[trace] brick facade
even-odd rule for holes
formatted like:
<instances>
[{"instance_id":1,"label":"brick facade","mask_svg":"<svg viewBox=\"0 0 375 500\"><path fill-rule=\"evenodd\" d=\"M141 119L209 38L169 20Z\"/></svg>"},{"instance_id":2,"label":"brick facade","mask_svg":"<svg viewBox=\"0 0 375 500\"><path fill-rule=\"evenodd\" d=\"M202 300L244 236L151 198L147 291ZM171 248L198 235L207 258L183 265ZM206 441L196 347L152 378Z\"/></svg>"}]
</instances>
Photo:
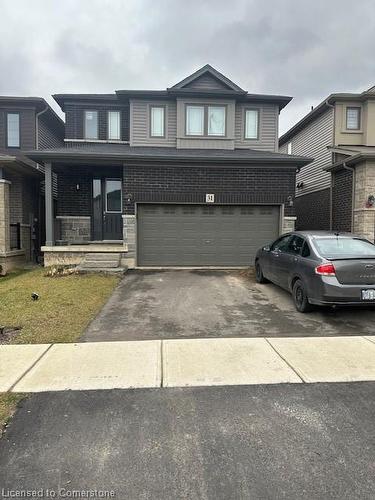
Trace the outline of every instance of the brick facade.
<instances>
[{"instance_id":1,"label":"brick facade","mask_svg":"<svg viewBox=\"0 0 375 500\"><path fill-rule=\"evenodd\" d=\"M295 202L295 210L297 218L296 223L296 230L330 230L330 189L325 189L323 190L296 197Z\"/></svg>"},{"instance_id":2,"label":"brick facade","mask_svg":"<svg viewBox=\"0 0 375 500\"><path fill-rule=\"evenodd\" d=\"M350 232L352 229L352 197L353 175L351 171L344 169L333 173L332 192L332 229L341 232Z\"/></svg>"},{"instance_id":3,"label":"brick facade","mask_svg":"<svg viewBox=\"0 0 375 500\"><path fill-rule=\"evenodd\" d=\"M285 204L285 216L294 216L294 207L290 205L288 197L293 198L295 182L295 169L258 167L188 167L184 166L164 167L151 167L139 165L140 166L125 166L123 176L123 190L124 214L134 215L136 202L151 202L200 203L205 202L205 193L211 193L215 195L215 203L220 204Z\"/></svg>"}]
</instances>

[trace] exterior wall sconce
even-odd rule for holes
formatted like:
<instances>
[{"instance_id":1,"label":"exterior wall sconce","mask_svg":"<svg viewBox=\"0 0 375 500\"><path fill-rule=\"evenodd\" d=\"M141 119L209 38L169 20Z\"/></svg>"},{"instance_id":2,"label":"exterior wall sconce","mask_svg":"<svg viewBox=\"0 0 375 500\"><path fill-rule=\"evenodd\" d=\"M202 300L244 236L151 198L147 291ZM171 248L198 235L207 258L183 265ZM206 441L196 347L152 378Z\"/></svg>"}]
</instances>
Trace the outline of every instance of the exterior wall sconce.
<instances>
[{"instance_id":1,"label":"exterior wall sconce","mask_svg":"<svg viewBox=\"0 0 375 500\"><path fill-rule=\"evenodd\" d=\"M293 197L289 195L287 198L288 202L288 204L291 208L294 204L293 199Z\"/></svg>"},{"instance_id":2,"label":"exterior wall sconce","mask_svg":"<svg viewBox=\"0 0 375 500\"><path fill-rule=\"evenodd\" d=\"M76 185L76 190L79 191L80 189L80 185L78 182Z\"/></svg>"},{"instance_id":3,"label":"exterior wall sconce","mask_svg":"<svg viewBox=\"0 0 375 500\"><path fill-rule=\"evenodd\" d=\"M366 205L366 208L371 208L373 207L375 203L375 199L374 195L369 195L365 205Z\"/></svg>"}]
</instances>

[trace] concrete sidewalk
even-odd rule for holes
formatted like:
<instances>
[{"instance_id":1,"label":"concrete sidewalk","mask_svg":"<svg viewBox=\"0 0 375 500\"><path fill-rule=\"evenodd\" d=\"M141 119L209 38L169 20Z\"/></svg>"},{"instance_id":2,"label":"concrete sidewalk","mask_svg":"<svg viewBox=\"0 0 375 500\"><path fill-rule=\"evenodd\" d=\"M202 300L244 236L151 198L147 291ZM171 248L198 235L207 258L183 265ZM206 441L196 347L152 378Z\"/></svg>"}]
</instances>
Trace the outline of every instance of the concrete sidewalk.
<instances>
[{"instance_id":1,"label":"concrete sidewalk","mask_svg":"<svg viewBox=\"0 0 375 500\"><path fill-rule=\"evenodd\" d=\"M40 392L51 391L198 386L333 382L375 381L375 336L287 338L244 338L168 340L42 345L0 345L0 391L25 392Z\"/></svg>"}]
</instances>

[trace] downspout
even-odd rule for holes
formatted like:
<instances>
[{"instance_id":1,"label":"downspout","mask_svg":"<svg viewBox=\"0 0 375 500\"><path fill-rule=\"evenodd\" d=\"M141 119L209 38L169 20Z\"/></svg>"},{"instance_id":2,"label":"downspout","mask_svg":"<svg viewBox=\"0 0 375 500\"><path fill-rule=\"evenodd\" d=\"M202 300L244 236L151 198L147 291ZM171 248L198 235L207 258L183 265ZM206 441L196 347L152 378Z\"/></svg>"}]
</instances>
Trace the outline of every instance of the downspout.
<instances>
[{"instance_id":1,"label":"downspout","mask_svg":"<svg viewBox=\"0 0 375 500\"><path fill-rule=\"evenodd\" d=\"M332 230L333 226L333 176L331 172L330 193L330 206L329 210L330 226L330 230ZM333 108L333 137L332 144L334 147L335 143L335 106L329 103L329 99L330 98L326 99L325 104L329 107Z\"/></svg>"},{"instance_id":2,"label":"downspout","mask_svg":"<svg viewBox=\"0 0 375 500\"><path fill-rule=\"evenodd\" d=\"M347 165L344 161L342 164L343 168L352 172L352 205L351 224L351 232L354 232L354 219L355 199L355 168Z\"/></svg>"}]
</instances>

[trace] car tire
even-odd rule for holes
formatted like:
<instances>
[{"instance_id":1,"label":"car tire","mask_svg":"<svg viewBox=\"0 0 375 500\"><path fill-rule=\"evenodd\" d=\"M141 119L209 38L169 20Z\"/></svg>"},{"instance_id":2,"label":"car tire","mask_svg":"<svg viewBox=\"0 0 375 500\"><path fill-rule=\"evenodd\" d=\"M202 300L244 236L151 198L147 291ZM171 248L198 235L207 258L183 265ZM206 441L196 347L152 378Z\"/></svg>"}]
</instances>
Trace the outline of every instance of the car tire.
<instances>
[{"instance_id":1,"label":"car tire","mask_svg":"<svg viewBox=\"0 0 375 500\"><path fill-rule=\"evenodd\" d=\"M292 294L294 303L296 308L298 312L305 313L312 311L312 306L309 302L305 287L302 281L298 279L293 285Z\"/></svg>"},{"instance_id":2,"label":"car tire","mask_svg":"<svg viewBox=\"0 0 375 500\"><path fill-rule=\"evenodd\" d=\"M270 282L264 277L259 261L256 261L255 266L255 272L256 282L262 284Z\"/></svg>"}]
</instances>

